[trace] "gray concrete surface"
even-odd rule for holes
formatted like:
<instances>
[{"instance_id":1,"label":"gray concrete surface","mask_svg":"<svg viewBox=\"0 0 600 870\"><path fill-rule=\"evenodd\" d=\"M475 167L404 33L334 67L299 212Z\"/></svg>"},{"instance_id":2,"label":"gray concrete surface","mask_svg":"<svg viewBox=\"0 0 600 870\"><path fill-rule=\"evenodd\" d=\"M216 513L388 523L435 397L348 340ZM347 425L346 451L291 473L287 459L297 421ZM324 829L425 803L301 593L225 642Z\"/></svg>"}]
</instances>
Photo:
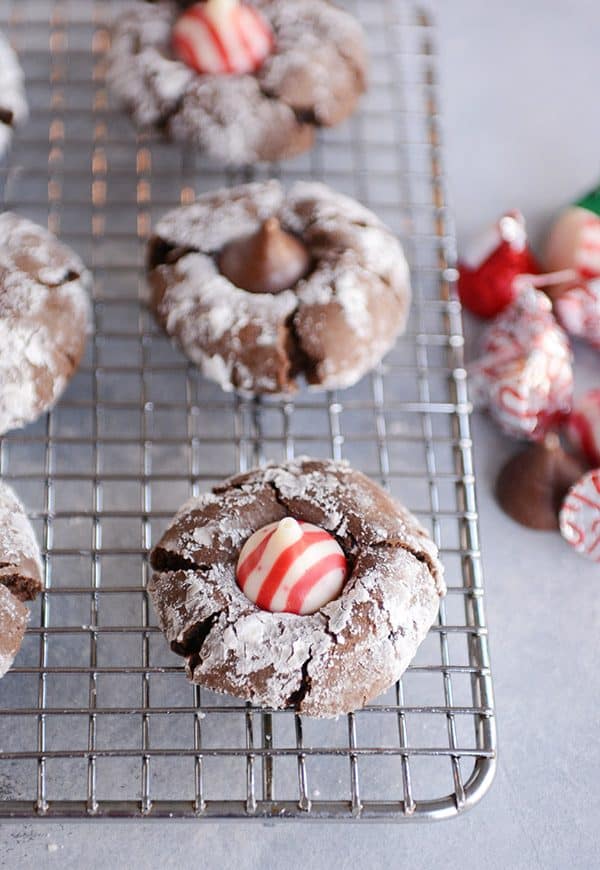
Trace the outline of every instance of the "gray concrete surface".
<instances>
[{"instance_id":1,"label":"gray concrete surface","mask_svg":"<svg viewBox=\"0 0 600 870\"><path fill-rule=\"evenodd\" d=\"M13 868L46 867L229 868L381 868L405 866L417 870L443 866L449 870L515 870L579 868L589 870L598 866L600 803L599 694L600 572L572 555L557 536L526 532L505 519L491 499L491 482L502 459L513 448L485 419L477 419L474 426L482 537L500 739L500 763L496 781L485 801L464 817L434 826L264 826L253 824L4 825L0 834L0 864ZM539 240L555 207L595 180L599 168L600 116L595 105L599 75L598 37L600 10L593 0L506 0L502 5L465 0L431 0L438 17L448 166L459 232L462 238L509 206L520 206L530 218L534 237ZM598 378L598 356L578 350L578 387ZM466 324L471 339L476 329Z\"/></svg>"}]
</instances>

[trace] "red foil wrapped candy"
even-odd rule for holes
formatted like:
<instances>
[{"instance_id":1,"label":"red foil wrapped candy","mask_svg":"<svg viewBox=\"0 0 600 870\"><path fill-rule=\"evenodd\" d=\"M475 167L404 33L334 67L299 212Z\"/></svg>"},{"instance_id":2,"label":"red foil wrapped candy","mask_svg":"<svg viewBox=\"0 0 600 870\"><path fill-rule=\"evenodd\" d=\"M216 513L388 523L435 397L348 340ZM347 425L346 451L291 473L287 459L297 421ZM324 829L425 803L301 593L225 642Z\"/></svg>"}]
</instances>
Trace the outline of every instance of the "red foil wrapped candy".
<instances>
[{"instance_id":1,"label":"red foil wrapped candy","mask_svg":"<svg viewBox=\"0 0 600 870\"><path fill-rule=\"evenodd\" d=\"M517 210L512 210L503 215L493 227L476 239L459 262L459 274L458 291L463 306L473 313L485 318L494 317L512 303L518 294L518 289L513 280L521 274L538 274L540 270L528 246L525 222L522 214Z\"/></svg>"}]
</instances>

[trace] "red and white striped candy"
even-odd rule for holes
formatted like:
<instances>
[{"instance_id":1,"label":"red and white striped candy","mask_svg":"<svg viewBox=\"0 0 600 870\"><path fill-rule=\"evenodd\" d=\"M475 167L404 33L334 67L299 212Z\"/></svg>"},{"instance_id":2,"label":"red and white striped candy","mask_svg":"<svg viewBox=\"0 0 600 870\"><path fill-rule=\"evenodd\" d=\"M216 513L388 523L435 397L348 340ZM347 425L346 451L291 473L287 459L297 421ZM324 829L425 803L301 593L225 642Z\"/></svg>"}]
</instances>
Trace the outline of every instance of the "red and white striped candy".
<instances>
[{"instance_id":1,"label":"red and white striped candy","mask_svg":"<svg viewBox=\"0 0 600 870\"><path fill-rule=\"evenodd\" d=\"M238 584L246 596L260 608L272 612L286 612L301 615L312 614L340 595L347 573L347 562L342 549L331 535L319 527L288 517L280 521L267 525L253 534L245 544L240 554L236 574Z\"/></svg>"},{"instance_id":2,"label":"red and white striped candy","mask_svg":"<svg viewBox=\"0 0 600 870\"><path fill-rule=\"evenodd\" d=\"M538 440L570 411L573 387L572 357L568 339L553 317L548 297L532 288L528 288L501 314L496 318L484 337L483 356L470 367L472 387L480 405L489 409L491 415L507 433L516 437Z\"/></svg>"},{"instance_id":3,"label":"red and white striped candy","mask_svg":"<svg viewBox=\"0 0 600 870\"><path fill-rule=\"evenodd\" d=\"M202 3L196 3L183 12L174 25L172 36L173 50L177 57L201 74L244 74L256 71L272 51L274 43L273 33L268 23L259 11L253 7L244 5L234 0L208 0Z\"/></svg>"},{"instance_id":4,"label":"red and white striped candy","mask_svg":"<svg viewBox=\"0 0 600 870\"><path fill-rule=\"evenodd\" d=\"M573 486L567 495L560 512L559 519L561 533L565 540L578 552L596 562L600 563L600 469L596 469L589 472L577 483Z\"/></svg>"},{"instance_id":5,"label":"red and white striped candy","mask_svg":"<svg viewBox=\"0 0 600 870\"><path fill-rule=\"evenodd\" d=\"M588 392L575 402L573 410L566 424L566 433L570 443L582 453L589 461L592 466L600 466L600 388Z\"/></svg>"},{"instance_id":6,"label":"red and white striped candy","mask_svg":"<svg viewBox=\"0 0 600 870\"><path fill-rule=\"evenodd\" d=\"M565 286L555 299L554 307L557 317L561 324L569 333L586 341L600 351L600 277L594 280L574 282L574 284Z\"/></svg>"}]
</instances>

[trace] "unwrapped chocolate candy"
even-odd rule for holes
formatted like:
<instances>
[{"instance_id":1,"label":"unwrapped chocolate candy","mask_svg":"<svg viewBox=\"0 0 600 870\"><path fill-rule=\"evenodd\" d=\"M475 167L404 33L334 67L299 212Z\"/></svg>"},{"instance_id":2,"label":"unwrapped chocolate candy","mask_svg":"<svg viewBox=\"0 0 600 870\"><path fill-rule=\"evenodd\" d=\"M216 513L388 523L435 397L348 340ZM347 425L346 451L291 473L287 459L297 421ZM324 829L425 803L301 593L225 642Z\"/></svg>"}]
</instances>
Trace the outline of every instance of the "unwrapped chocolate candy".
<instances>
[{"instance_id":1,"label":"unwrapped chocolate candy","mask_svg":"<svg viewBox=\"0 0 600 870\"><path fill-rule=\"evenodd\" d=\"M517 522L532 529L543 530L555 530L559 528L558 515L565 496L571 486L581 477L585 470L583 464L576 458L565 452L561 446L559 438L555 433L549 433L542 442L530 445L525 449L509 459L500 472L496 484L496 497L503 510Z\"/></svg>"},{"instance_id":2,"label":"unwrapped chocolate candy","mask_svg":"<svg viewBox=\"0 0 600 870\"><path fill-rule=\"evenodd\" d=\"M232 241L224 248L219 257L219 267L223 275L237 287L253 293L266 293L275 294L294 287L301 278L305 277L310 267L311 259L309 252L301 240L283 229L275 216L265 221L256 233Z\"/></svg>"}]
</instances>

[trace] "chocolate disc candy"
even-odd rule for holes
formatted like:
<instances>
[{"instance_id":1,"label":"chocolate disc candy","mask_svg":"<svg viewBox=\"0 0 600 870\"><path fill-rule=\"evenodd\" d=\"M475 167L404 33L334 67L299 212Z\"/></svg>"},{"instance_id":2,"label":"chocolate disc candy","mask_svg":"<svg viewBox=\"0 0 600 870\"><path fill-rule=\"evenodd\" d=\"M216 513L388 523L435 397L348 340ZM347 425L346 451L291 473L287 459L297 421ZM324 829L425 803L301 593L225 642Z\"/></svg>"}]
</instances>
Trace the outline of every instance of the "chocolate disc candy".
<instances>
[{"instance_id":1,"label":"chocolate disc candy","mask_svg":"<svg viewBox=\"0 0 600 870\"><path fill-rule=\"evenodd\" d=\"M271 217L263 223L257 233L234 240L224 247L219 258L219 267L223 275L238 287L253 293L268 293L275 294L295 286L309 271L311 258L306 246L297 238L284 230L276 217Z\"/></svg>"},{"instance_id":2,"label":"chocolate disc candy","mask_svg":"<svg viewBox=\"0 0 600 870\"><path fill-rule=\"evenodd\" d=\"M503 510L517 522L532 529L545 530L554 530L559 528L558 514L563 500L570 487L580 478L586 468L580 461L563 450L557 435L550 433L543 442L533 445L509 459L500 472L496 484L496 497Z\"/></svg>"}]
</instances>

